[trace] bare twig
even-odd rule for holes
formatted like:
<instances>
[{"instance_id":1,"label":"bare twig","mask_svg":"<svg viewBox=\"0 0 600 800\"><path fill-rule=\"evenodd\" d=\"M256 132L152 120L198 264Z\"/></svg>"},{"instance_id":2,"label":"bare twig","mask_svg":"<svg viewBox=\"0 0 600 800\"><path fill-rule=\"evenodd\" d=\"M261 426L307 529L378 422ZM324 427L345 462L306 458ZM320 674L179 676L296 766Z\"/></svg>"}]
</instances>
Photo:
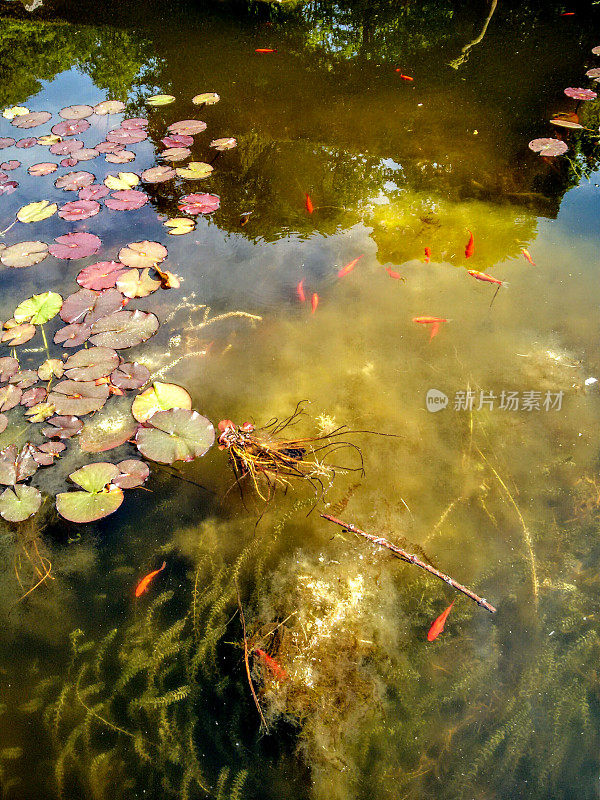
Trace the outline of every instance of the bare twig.
<instances>
[{"instance_id":1,"label":"bare twig","mask_svg":"<svg viewBox=\"0 0 600 800\"><path fill-rule=\"evenodd\" d=\"M268 733L268 727L252 682L249 660L249 653L247 640L245 619L242 606L238 587L236 581L236 590L238 606L242 625L244 649L244 658L247 677L253 699L259 714L262 724Z\"/></svg>"},{"instance_id":2,"label":"bare twig","mask_svg":"<svg viewBox=\"0 0 600 800\"><path fill-rule=\"evenodd\" d=\"M389 550L399 558L407 562L418 566L429 573L442 580L471 599L483 608L492 613L496 613L496 608L482 598L466 587L459 583L449 576L422 561L416 556L407 552L388 541L387 539L370 534L356 527L355 525L343 522L335 517L325 514L319 515L325 519L336 524L349 531L365 538L374 543Z\"/></svg>"}]
</instances>

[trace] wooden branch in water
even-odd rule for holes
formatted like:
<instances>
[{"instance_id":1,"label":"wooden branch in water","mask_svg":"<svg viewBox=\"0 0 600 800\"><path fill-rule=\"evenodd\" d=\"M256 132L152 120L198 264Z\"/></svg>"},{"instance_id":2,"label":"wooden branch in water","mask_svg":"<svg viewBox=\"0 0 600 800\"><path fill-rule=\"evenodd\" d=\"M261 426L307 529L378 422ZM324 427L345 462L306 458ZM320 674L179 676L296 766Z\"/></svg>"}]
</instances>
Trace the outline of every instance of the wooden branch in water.
<instances>
[{"instance_id":1,"label":"wooden branch in water","mask_svg":"<svg viewBox=\"0 0 600 800\"><path fill-rule=\"evenodd\" d=\"M325 519L336 524L349 531L365 538L371 542L387 549L400 559L417 566L429 573L442 580L453 588L467 596L483 608L492 613L496 613L496 608L482 598L466 587L459 583L449 576L422 561L416 556L407 552L393 544L385 538L369 534L350 523L346 523L328 514L321 514L320 516Z\"/></svg>"},{"instance_id":2,"label":"wooden branch in water","mask_svg":"<svg viewBox=\"0 0 600 800\"><path fill-rule=\"evenodd\" d=\"M240 619L242 624L244 651L244 659L246 672L248 681L252 696L261 720L261 722L267 732L268 732L268 727L265 719L252 681L249 660L249 652L247 639L245 619L238 587L236 581L236 590L238 606L240 614Z\"/></svg>"}]
</instances>

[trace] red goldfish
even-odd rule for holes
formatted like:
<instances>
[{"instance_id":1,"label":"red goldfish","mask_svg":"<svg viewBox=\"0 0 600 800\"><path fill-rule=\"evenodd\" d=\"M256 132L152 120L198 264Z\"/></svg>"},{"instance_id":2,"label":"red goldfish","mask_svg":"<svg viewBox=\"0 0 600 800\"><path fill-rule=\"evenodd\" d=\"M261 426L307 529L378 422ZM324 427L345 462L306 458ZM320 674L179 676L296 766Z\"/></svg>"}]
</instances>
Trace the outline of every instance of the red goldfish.
<instances>
[{"instance_id":1,"label":"red goldfish","mask_svg":"<svg viewBox=\"0 0 600 800\"><path fill-rule=\"evenodd\" d=\"M474 252L474 239L473 235L471 231L469 231L470 237L468 242L465 248L465 257L468 258L472 256Z\"/></svg>"},{"instance_id":2,"label":"red goldfish","mask_svg":"<svg viewBox=\"0 0 600 800\"><path fill-rule=\"evenodd\" d=\"M271 53L276 53L277 51L276 49L268 48L258 48L254 50L256 51L254 52L262 54Z\"/></svg>"},{"instance_id":3,"label":"red goldfish","mask_svg":"<svg viewBox=\"0 0 600 800\"><path fill-rule=\"evenodd\" d=\"M342 277L346 275L352 271L358 262L363 256L362 254L354 259L338 271L338 277Z\"/></svg>"},{"instance_id":4,"label":"red goldfish","mask_svg":"<svg viewBox=\"0 0 600 800\"><path fill-rule=\"evenodd\" d=\"M444 626L450 612L455 601L453 601L432 624L427 634L427 640L430 642L434 641L440 633L444 630Z\"/></svg>"},{"instance_id":5,"label":"red goldfish","mask_svg":"<svg viewBox=\"0 0 600 800\"><path fill-rule=\"evenodd\" d=\"M430 337L429 341L431 341L438 332L441 324L448 321L446 318L439 318L427 316L420 317L416 317L412 319L412 322L427 325L432 325L431 330Z\"/></svg>"},{"instance_id":6,"label":"red goldfish","mask_svg":"<svg viewBox=\"0 0 600 800\"><path fill-rule=\"evenodd\" d=\"M313 315L316 311L319 303L319 297L317 293L313 293L312 295L311 302L311 308Z\"/></svg>"},{"instance_id":7,"label":"red goldfish","mask_svg":"<svg viewBox=\"0 0 600 800\"><path fill-rule=\"evenodd\" d=\"M135 596L138 597L145 592L148 588L150 583L160 572L166 568L166 562L164 561L162 565L159 569L152 571L141 580L136 587L135 592Z\"/></svg>"},{"instance_id":8,"label":"red goldfish","mask_svg":"<svg viewBox=\"0 0 600 800\"><path fill-rule=\"evenodd\" d=\"M255 648L254 651L261 658L277 679L282 681L287 679L289 676L285 669L274 659L263 650L259 648Z\"/></svg>"},{"instance_id":9,"label":"red goldfish","mask_svg":"<svg viewBox=\"0 0 600 800\"><path fill-rule=\"evenodd\" d=\"M402 73L401 72L400 68L396 68L395 71L399 73L400 73L400 78L406 81L412 82L414 79L413 77L406 75Z\"/></svg>"},{"instance_id":10,"label":"red goldfish","mask_svg":"<svg viewBox=\"0 0 600 800\"><path fill-rule=\"evenodd\" d=\"M300 302L305 302L306 298L304 291L303 285L304 283L304 279L303 279L297 284L296 291L297 295Z\"/></svg>"},{"instance_id":11,"label":"red goldfish","mask_svg":"<svg viewBox=\"0 0 600 800\"><path fill-rule=\"evenodd\" d=\"M425 259L425 263L429 263L430 261L431 251L429 247L425 247L424 249Z\"/></svg>"},{"instance_id":12,"label":"red goldfish","mask_svg":"<svg viewBox=\"0 0 600 800\"><path fill-rule=\"evenodd\" d=\"M521 251L526 260L533 266L535 266L535 264L528 250L526 249L522 249Z\"/></svg>"},{"instance_id":13,"label":"red goldfish","mask_svg":"<svg viewBox=\"0 0 600 800\"><path fill-rule=\"evenodd\" d=\"M401 274L391 269L391 267L385 267L386 271L391 278L398 279L404 281L406 280Z\"/></svg>"},{"instance_id":14,"label":"red goldfish","mask_svg":"<svg viewBox=\"0 0 600 800\"><path fill-rule=\"evenodd\" d=\"M475 270L468 270L468 274L477 279L482 281L489 282L495 284L499 286L507 286L507 283L485 273Z\"/></svg>"},{"instance_id":15,"label":"red goldfish","mask_svg":"<svg viewBox=\"0 0 600 800\"><path fill-rule=\"evenodd\" d=\"M306 194L305 207L308 213L312 214L314 210L314 207L311 199L309 194Z\"/></svg>"}]
</instances>

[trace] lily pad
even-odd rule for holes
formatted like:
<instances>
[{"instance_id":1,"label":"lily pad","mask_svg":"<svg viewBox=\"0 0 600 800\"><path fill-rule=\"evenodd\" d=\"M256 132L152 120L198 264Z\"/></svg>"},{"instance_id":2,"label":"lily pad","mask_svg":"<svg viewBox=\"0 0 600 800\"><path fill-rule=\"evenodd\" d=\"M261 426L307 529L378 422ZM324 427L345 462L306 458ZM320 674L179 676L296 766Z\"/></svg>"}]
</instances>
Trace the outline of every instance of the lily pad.
<instances>
[{"instance_id":1,"label":"lily pad","mask_svg":"<svg viewBox=\"0 0 600 800\"><path fill-rule=\"evenodd\" d=\"M92 264L80 271L76 279L78 284L83 287L91 290L98 291L114 287L121 276L127 271L124 265L119 262L111 261L103 261Z\"/></svg>"},{"instance_id":2,"label":"lily pad","mask_svg":"<svg viewBox=\"0 0 600 800\"><path fill-rule=\"evenodd\" d=\"M76 166L78 162L76 157L74 156L70 156L61 160L60 164L58 164L62 167L72 167Z\"/></svg>"},{"instance_id":3,"label":"lily pad","mask_svg":"<svg viewBox=\"0 0 600 800\"><path fill-rule=\"evenodd\" d=\"M33 137L29 137L27 138L23 138L17 141L15 144L16 147L22 149L28 149L36 145L37 145L37 138Z\"/></svg>"},{"instance_id":4,"label":"lily pad","mask_svg":"<svg viewBox=\"0 0 600 800\"><path fill-rule=\"evenodd\" d=\"M20 129L30 129L46 123L51 119L51 113L44 111L37 112L29 112L31 113L16 116L12 121L12 125Z\"/></svg>"},{"instance_id":5,"label":"lily pad","mask_svg":"<svg viewBox=\"0 0 600 800\"><path fill-rule=\"evenodd\" d=\"M141 272L136 269L131 269L126 271L120 275L116 283L116 288L124 295L129 298L141 298L149 295L161 287L161 282L151 278L149 274L150 270L147 268Z\"/></svg>"},{"instance_id":6,"label":"lily pad","mask_svg":"<svg viewBox=\"0 0 600 800\"><path fill-rule=\"evenodd\" d=\"M543 156L556 156L564 154L568 149L566 143L560 140L551 138L540 138L529 141L529 148Z\"/></svg>"},{"instance_id":7,"label":"lily pad","mask_svg":"<svg viewBox=\"0 0 600 800\"><path fill-rule=\"evenodd\" d=\"M107 154L111 154L120 152L124 150L124 145L113 142L104 141L95 145L95 149L100 153Z\"/></svg>"},{"instance_id":8,"label":"lily pad","mask_svg":"<svg viewBox=\"0 0 600 800\"><path fill-rule=\"evenodd\" d=\"M104 181L104 185L111 190L128 190L139 184L140 180L139 176L135 173L127 172L121 172L117 175L108 175Z\"/></svg>"},{"instance_id":9,"label":"lily pad","mask_svg":"<svg viewBox=\"0 0 600 800\"><path fill-rule=\"evenodd\" d=\"M146 98L145 103L147 105L159 107L173 103L175 101L175 97L173 95L165 94L159 94Z\"/></svg>"},{"instance_id":10,"label":"lily pad","mask_svg":"<svg viewBox=\"0 0 600 800\"><path fill-rule=\"evenodd\" d=\"M11 357L2 357L0 360L0 382L8 381L11 377L17 373L19 369L19 363L18 359Z\"/></svg>"},{"instance_id":11,"label":"lily pad","mask_svg":"<svg viewBox=\"0 0 600 800\"><path fill-rule=\"evenodd\" d=\"M64 372L64 367L63 362L59 359L46 359L40 366L37 371L40 380L47 381L54 377L61 378Z\"/></svg>"},{"instance_id":12,"label":"lily pad","mask_svg":"<svg viewBox=\"0 0 600 800\"><path fill-rule=\"evenodd\" d=\"M144 423L159 411L163 411L175 408L180 408L190 410L192 406L192 399L188 392L182 387L176 384L156 381L149 388L137 395L132 404L132 414L138 422Z\"/></svg>"},{"instance_id":13,"label":"lily pad","mask_svg":"<svg viewBox=\"0 0 600 800\"><path fill-rule=\"evenodd\" d=\"M99 213L101 206L97 201L91 200L84 200L78 199L78 200L67 202L59 209L58 213L59 217L69 221L78 221L87 219Z\"/></svg>"},{"instance_id":14,"label":"lily pad","mask_svg":"<svg viewBox=\"0 0 600 800\"><path fill-rule=\"evenodd\" d=\"M137 210L147 203L149 199L145 193L137 190L114 191L105 201L105 205L112 210L118 210L122 211L129 210Z\"/></svg>"},{"instance_id":15,"label":"lily pad","mask_svg":"<svg viewBox=\"0 0 600 800\"><path fill-rule=\"evenodd\" d=\"M176 134L193 135L203 132L207 126L205 122L197 120L182 120L171 124L168 127L169 132Z\"/></svg>"},{"instance_id":16,"label":"lily pad","mask_svg":"<svg viewBox=\"0 0 600 800\"><path fill-rule=\"evenodd\" d=\"M600 77L600 68L593 68L586 71L586 76L592 78L596 78Z\"/></svg>"},{"instance_id":17,"label":"lily pad","mask_svg":"<svg viewBox=\"0 0 600 800\"><path fill-rule=\"evenodd\" d=\"M42 434L48 438L68 439L79 434L83 428L83 423L78 417L71 415L65 416L54 416L47 420L47 426L42 429Z\"/></svg>"},{"instance_id":18,"label":"lily pad","mask_svg":"<svg viewBox=\"0 0 600 800\"><path fill-rule=\"evenodd\" d=\"M55 409L53 404L49 402L44 402L32 407L25 412L25 415L30 423L36 423L43 422L54 414Z\"/></svg>"},{"instance_id":19,"label":"lily pad","mask_svg":"<svg viewBox=\"0 0 600 800\"><path fill-rule=\"evenodd\" d=\"M186 147L174 147L163 151L160 155L162 159L173 162L177 162L187 159L191 154L191 150Z\"/></svg>"},{"instance_id":20,"label":"lily pad","mask_svg":"<svg viewBox=\"0 0 600 800\"><path fill-rule=\"evenodd\" d=\"M0 496L0 516L10 522L22 522L35 514L40 507L42 500L41 492L34 487L26 485L17 485L13 488L7 488Z\"/></svg>"},{"instance_id":21,"label":"lily pad","mask_svg":"<svg viewBox=\"0 0 600 800\"><path fill-rule=\"evenodd\" d=\"M210 194L190 194L182 197L178 205L179 210L192 215L205 214L211 213L217 210L220 205L220 197Z\"/></svg>"},{"instance_id":22,"label":"lily pad","mask_svg":"<svg viewBox=\"0 0 600 800\"><path fill-rule=\"evenodd\" d=\"M84 320L85 324L92 325L99 320L122 309L127 299L116 289L112 288L104 291L96 296L96 300L93 307L89 310Z\"/></svg>"},{"instance_id":23,"label":"lily pad","mask_svg":"<svg viewBox=\"0 0 600 800\"><path fill-rule=\"evenodd\" d=\"M92 184L83 188L79 192L79 200L92 200L97 201L108 195L109 189L105 186L101 184Z\"/></svg>"},{"instance_id":24,"label":"lily pad","mask_svg":"<svg viewBox=\"0 0 600 800\"><path fill-rule=\"evenodd\" d=\"M143 171L141 175L142 181L149 183L159 183L167 181L175 177L176 171L166 166L157 166Z\"/></svg>"},{"instance_id":25,"label":"lily pad","mask_svg":"<svg viewBox=\"0 0 600 800\"><path fill-rule=\"evenodd\" d=\"M60 515L72 522L85 523L95 521L115 512L123 502L123 494L122 490L110 482L120 473L115 465L103 462L85 465L70 475L70 479L82 487L83 491L59 493L56 498L56 507Z\"/></svg>"},{"instance_id":26,"label":"lily pad","mask_svg":"<svg viewBox=\"0 0 600 800\"><path fill-rule=\"evenodd\" d=\"M92 173L84 171L76 171L74 172L70 172L62 176L55 181L55 187L67 191L77 191L86 186L90 185L95 182L95 177Z\"/></svg>"},{"instance_id":27,"label":"lily pad","mask_svg":"<svg viewBox=\"0 0 600 800\"><path fill-rule=\"evenodd\" d=\"M101 409L109 398L109 390L106 384L97 385L93 382L88 382L69 380L64 380L55 385L47 400L53 404L58 415L68 415L83 416Z\"/></svg>"},{"instance_id":28,"label":"lily pad","mask_svg":"<svg viewBox=\"0 0 600 800\"><path fill-rule=\"evenodd\" d=\"M186 134L172 134L165 137L161 140L165 147L170 148L188 147L194 143L194 137Z\"/></svg>"},{"instance_id":29,"label":"lily pad","mask_svg":"<svg viewBox=\"0 0 600 800\"><path fill-rule=\"evenodd\" d=\"M214 92L207 92L196 95L192 99L192 103L196 105L210 105L215 104L220 101L220 96Z\"/></svg>"},{"instance_id":30,"label":"lily pad","mask_svg":"<svg viewBox=\"0 0 600 800\"><path fill-rule=\"evenodd\" d=\"M38 241L25 241L10 246L3 250L0 256L0 261L6 266L13 268L24 268L32 266L41 262L48 256L48 244Z\"/></svg>"},{"instance_id":31,"label":"lily pad","mask_svg":"<svg viewBox=\"0 0 600 800\"><path fill-rule=\"evenodd\" d=\"M582 124L567 119L557 118L550 119L550 123L556 126L571 129L581 130L585 127L581 125Z\"/></svg>"},{"instance_id":32,"label":"lily pad","mask_svg":"<svg viewBox=\"0 0 600 800\"><path fill-rule=\"evenodd\" d=\"M34 385L38 380L37 370L19 370L9 379L9 383L16 386L21 389L26 389Z\"/></svg>"},{"instance_id":33,"label":"lily pad","mask_svg":"<svg viewBox=\"0 0 600 800\"><path fill-rule=\"evenodd\" d=\"M33 202L21 207L17 212L16 216L19 221L23 223L27 223L38 222L48 218L56 212L57 208L57 203L51 203L46 199L41 201Z\"/></svg>"},{"instance_id":34,"label":"lily pad","mask_svg":"<svg viewBox=\"0 0 600 800\"><path fill-rule=\"evenodd\" d=\"M123 444L133 437L137 429L138 425L129 412L128 408L116 408L112 403L85 423L78 440L80 448L83 452L105 452Z\"/></svg>"},{"instance_id":35,"label":"lily pad","mask_svg":"<svg viewBox=\"0 0 600 800\"><path fill-rule=\"evenodd\" d=\"M14 313L14 319L19 323L28 322L35 325L40 325L46 323L51 319L60 311L62 304L62 298L59 294L47 291L41 294L32 296L18 305Z\"/></svg>"},{"instance_id":36,"label":"lily pad","mask_svg":"<svg viewBox=\"0 0 600 800\"><path fill-rule=\"evenodd\" d=\"M45 176L52 173L56 171L58 166L55 162L42 162L30 166L28 169L28 174L38 177Z\"/></svg>"},{"instance_id":37,"label":"lily pad","mask_svg":"<svg viewBox=\"0 0 600 800\"><path fill-rule=\"evenodd\" d=\"M8 417L4 414L0 414L0 433L4 432L6 429L8 425Z\"/></svg>"},{"instance_id":38,"label":"lily pad","mask_svg":"<svg viewBox=\"0 0 600 800\"><path fill-rule=\"evenodd\" d=\"M177 168L176 172L178 176L188 179L194 179L194 180L206 178L212 173L213 168L210 164L203 162L198 162L190 161L187 167Z\"/></svg>"},{"instance_id":39,"label":"lily pad","mask_svg":"<svg viewBox=\"0 0 600 800\"><path fill-rule=\"evenodd\" d=\"M55 244L50 245L49 252L57 258L66 260L84 258L94 254L101 248L101 240L93 234L82 232L76 232L63 235L58 237L54 240Z\"/></svg>"},{"instance_id":40,"label":"lily pad","mask_svg":"<svg viewBox=\"0 0 600 800\"><path fill-rule=\"evenodd\" d=\"M123 149L117 152L107 154L105 160L109 163L122 164L130 162L134 160L136 156L134 152L127 150Z\"/></svg>"},{"instance_id":41,"label":"lily pad","mask_svg":"<svg viewBox=\"0 0 600 800\"><path fill-rule=\"evenodd\" d=\"M43 135L38 138L38 144L45 146L50 146L58 143L61 141L61 137L57 136L54 134L50 134L48 135Z\"/></svg>"},{"instance_id":42,"label":"lily pad","mask_svg":"<svg viewBox=\"0 0 600 800\"><path fill-rule=\"evenodd\" d=\"M11 146L15 144L15 139L11 137L1 137L0 140L0 150Z\"/></svg>"},{"instance_id":43,"label":"lily pad","mask_svg":"<svg viewBox=\"0 0 600 800\"><path fill-rule=\"evenodd\" d=\"M137 459L128 459L118 463L117 466L121 473L111 482L123 489L130 489L142 486L150 474L150 470L147 464Z\"/></svg>"},{"instance_id":44,"label":"lily pad","mask_svg":"<svg viewBox=\"0 0 600 800\"><path fill-rule=\"evenodd\" d=\"M169 228L168 233L171 235L185 235L195 230L195 221L191 219L183 217L168 219L164 224L165 227Z\"/></svg>"},{"instance_id":45,"label":"lily pad","mask_svg":"<svg viewBox=\"0 0 600 800\"><path fill-rule=\"evenodd\" d=\"M110 131L106 136L107 140L127 146L144 141L147 137L147 133L144 131L136 128L134 129L129 129L121 128Z\"/></svg>"},{"instance_id":46,"label":"lily pad","mask_svg":"<svg viewBox=\"0 0 600 800\"><path fill-rule=\"evenodd\" d=\"M571 98L579 101L588 100L592 100L597 98L597 93L589 89L572 87L564 89L564 94Z\"/></svg>"},{"instance_id":47,"label":"lily pad","mask_svg":"<svg viewBox=\"0 0 600 800\"><path fill-rule=\"evenodd\" d=\"M7 171L12 171L16 169L21 166L21 162L17 160L9 160L0 164L0 168Z\"/></svg>"},{"instance_id":48,"label":"lily pad","mask_svg":"<svg viewBox=\"0 0 600 800\"><path fill-rule=\"evenodd\" d=\"M61 319L68 323L78 322L82 321L88 312L93 309L98 299L98 295L92 291L87 289L83 289L68 296L63 303L60 313Z\"/></svg>"},{"instance_id":49,"label":"lily pad","mask_svg":"<svg viewBox=\"0 0 600 800\"><path fill-rule=\"evenodd\" d=\"M56 332L53 340L55 344L62 344L66 348L78 347L88 340L91 334L91 328L83 323L73 323L63 327Z\"/></svg>"},{"instance_id":50,"label":"lily pad","mask_svg":"<svg viewBox=\"0 0 600 800\"><path fill-rule=\"evenodd\" d=\"M19 346L29 341L35 335L36 329L34 325L28 323L26 324L17 324L11 327L2 334L0 341L5 344L10 344L10 346Z\"/></svg>"},{"instance_id":51,"label":"lily pad","mask_svg":"<svg viewBox=\"0 0 600 800\"><path fill-rule=\"evenodd\" d=\"M30 408L44 401L47 395L47 391L42 387L32 387L23 392L20 403L24 407Z\"/></svg>"},{"instance_id":52,"label":"lily pad","mask_svg":"<svg viewBox=\"0 0 600 800\"><path fill-rule=\"evenodd\" d=\"M120 262L131 268L144 268L151 267L164 261L168 254L167 248L157 242L153 242L145 240L143 241L130 243L119 251L119 258Z\"/></svg>"},{"instance_id":53,"label":"lily pad","mask_svg":"<svg viewBox=\"0 0 600 800\"><path fill-rule=\"evenodd\" d=\"M150 377L150 370L145 366L136 362L122 362L118 368L111 373L110 378L110 382L118 388L125 390L139 389L146 384Z\"/></svg>"},{"instance_id":54,"label":"lily pad","mask_svg":"<svg viewBox=\"0 0 600 800\"><path fill-rule=\"evenodd\" d=\"M139 130L143 129L148 126L149 120L145 117L137 117L135 118L124 118L120 126L124 129L131 130Z\"/></svg>"},{"instance_id":55,"label":"lily pad","mask_svg":"<svg viewBox=\"0 0 600 800\"><path fill-rule=\"evenodd\" d=\"M123 102L111 100L100 101L94 108L94 111L98 116L102 116L120 113L125 110L125 105Z\"/></svg>"},{"instance_id":56,"label":"lily pad","mask_svg":"<svg viewBox=\"0 0 600 800\"><path fill-rule=\"evenodd\" d=\"M83 149L84 145L83 141L75 139L62 141L60 141L51 145L49 149L51 153L62 156L75 154L79 150Z\"/></svg>"},{"instance_id":57,"label":"lily pad","mask_svg":"<svg viewBox=\"0 0 600 800\"><path fill-rule=\"evenodd\" d=\"M231 136L226 138L221 138L211 141L210 146L219 151L224 151L232 149L237 146L237 140Z\"/></svg>"},{"instance_id":58,"label":"lily pad","mask_svg":"<svg viewBox=\"0 0 600 800\"><path fill-rule=\"evenodd\" d=\"M31 113L29 109L25 107L13 106L3 110L2 115L5 119L11 120L18 116L27 114Z\"/></svg>"},{"instance_id":59,"label":"lily pad","mask_svg":"<svg viewBox=\"0 0 600 800\"><path fill-rule=\"evenodd\" d=\"M92 148L82 148L73 154L73 158L79 163L80 162L92 160L100 155L96 149Z\"/></svg>"},{"instance_id":60,"label":"lily pad","mask_svg":"<svg viewBox=\"0 0 600 800\"><path fill-rule=\"evenodd\" d=\"M70 120L79 120L84 119L90 116L94 113L94 108L88 105L74 105L61 109L58 113L63 119Z\"/></svg>"},{"instance_id":61,"label":"lily pad","mask_svg":"<svg viewBox=\"0 0 600 800\"><path fill-rule=\"evenodd\" d=\"M69 137L77 135L82 133L89 129L90 123L85 119L72 121L68 120L55 124L51 129L51 132L56 135Z\"/></svg>"},{"instance_id":62,"label":"lily pad","mask_svg":"<svg viewBox=\"0 0 600 800\"><path fill-rule=\"evenodd\" d=\"M18 187L18 182L14 181L9 181L0 184L0 196L4 194L10 194L14 192Z\"/></svg>"},{"instance_id":63,"label":"lily pad","mask_svg":"<svg viewBox=\"0 0 600 800\"><path fill-rule=\"evenodd\" d=\"M109 375L115 370L119 363L119 358L114 349L107 347L91 347L79 351L70 356L65 363L65 377L70 380L79 381L94 381Z\"/></svg>"},{"instance_id":64,"label":"lily pad","mask_svg":"<svg viewBox=\"0 0 600 800\"><path fill-rule=\"evenodd\" d=\"M89 341L96 346L107 346L117 349L124 349L138 345L152 337L159 328L158 318L150 312L143 312L137 309L133 311L120 311L98 320L92 325L93 335Z\"/></svg>"},{"instance_id":65,"label":"lily pad","mask_svg":"<svg viewBox=\"0 0 600 800\"><path fill-rule=\"evenodd\" d=\"M0 412L5 412L17 406L20 402L22 395L22 389L13 385L8 385L6 386L0 387Z\"/></svg>"},{"instance_id":66,"label":"lily pad","mask_svg":"<svg viewBox=\"0 0 600 800\"><path fill-rule=\"evenodd\" d=\"M177 461L190 461L204 455L212 445L215 437L213 425L207 418L194 411L178 408L166 411L158 411L147 421L146 426L139 429L136 435L136 446L144 457L157 462L171 464Z\"/></svg>"},{"instance_id":67,"label":"lily pad","mask_svg":"<svg viewBox=\"0 0 600 800\"><path fill-rule=\"evenodd\" d=\"M33 457L31 444L27 443L23 447L20 452L15 444L10 445L0 451L0 484L9 485L14 485L29 478L37 471L38 467Z\"/></svg>"}]
</instances>

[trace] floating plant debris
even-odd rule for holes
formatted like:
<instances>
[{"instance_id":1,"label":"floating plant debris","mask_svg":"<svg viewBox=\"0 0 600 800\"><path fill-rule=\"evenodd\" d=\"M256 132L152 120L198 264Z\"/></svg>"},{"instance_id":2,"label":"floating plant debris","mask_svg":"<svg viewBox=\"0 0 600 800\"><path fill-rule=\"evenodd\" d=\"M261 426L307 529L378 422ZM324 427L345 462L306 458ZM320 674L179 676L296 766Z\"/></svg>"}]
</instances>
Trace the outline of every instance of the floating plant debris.
<instances>
[{"instance_id":1,"label":"floating plant debris","mask_svg":"<svg viewBox=\"0 0 600 800\"><path fill-rule=\"evenodd\" d=\"M564 154L568 149L567 144L561 140L550 138L538 138L529 142L529 148L533 151L543 156L556 156Z\"/></svg>"},{"instance_id":2,"label":"floating plant debris","mask_svg":"<svg viewBox=\"0 0 600 800\"><path fill-rule=\"evenodd\" d=\"M564 94L571 98L581 101L590 100L596 99L597 93L589 89L581 88L569 87L564 90Z\"/></svg>"}]
</instances>

